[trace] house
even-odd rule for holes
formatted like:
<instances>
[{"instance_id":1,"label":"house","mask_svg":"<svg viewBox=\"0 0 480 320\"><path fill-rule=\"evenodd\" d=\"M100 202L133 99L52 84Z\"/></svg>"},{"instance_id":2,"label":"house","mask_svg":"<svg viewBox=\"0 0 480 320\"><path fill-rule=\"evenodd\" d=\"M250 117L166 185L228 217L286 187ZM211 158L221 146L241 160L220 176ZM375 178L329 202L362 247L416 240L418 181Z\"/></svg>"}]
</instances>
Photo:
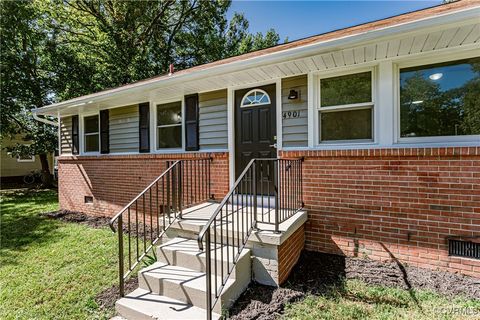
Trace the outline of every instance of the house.
<instances>
[{"instance_id":1,"label":"house","mask_svg":"<svg viewBox=\"0 0 480 320\"><path fill-rule=\"evenodd\" d=\"M41 170L42 168L40 161L37 156L25 157L13 157L8 154L7 147L13 146L18 143L23 144L28 143L28 141L24 141L20 135L11 138L3 136L0 143L1 153L0 166L1 168L0 177L2 181L2 185L6 183L23 183L25 176L29 175L32 171ZM54 168L53 167L54 159L53 153L48 156L49 164L49 168L53 174Z\"/></svg>"},{"instance_id":2,"label":"house","mask_svg":"<svg viewBox=\"0 0 480 320\"><path fill-rule=\"evenodd\" d=\"M142 316L179 317L178 312L194 312L181 317L218 316L222 307L228 307L253 277L260 282L277 285L283 282L303 249L337 254L367 256L373 259L393 259L416 266L458 272L476 277L480 276L480 1L455 2L327 33L149 79L43 107L36 114L57 117L60 122L59 195L61 208L114 217L111 223L119 237L120 279L137 265L138 261L162 235L169 239L158 251L158 263L140 274L140 288L117 302L117 310L126 317L137 318Z\"/></svg>"}]
</instances>

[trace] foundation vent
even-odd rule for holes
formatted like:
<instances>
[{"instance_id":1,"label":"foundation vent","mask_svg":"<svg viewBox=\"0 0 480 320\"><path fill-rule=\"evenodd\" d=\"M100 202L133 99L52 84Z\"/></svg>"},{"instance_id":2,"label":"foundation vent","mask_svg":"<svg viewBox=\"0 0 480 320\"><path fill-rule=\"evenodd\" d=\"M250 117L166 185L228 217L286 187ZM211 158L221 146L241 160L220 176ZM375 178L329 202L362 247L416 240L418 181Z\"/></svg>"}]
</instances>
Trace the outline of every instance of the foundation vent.
<instances>
[{"instance_id":1,"label":"foundation vent","mask_svg":"<svg viewBox=\"0 0 480 320\"><path fill-rule=\"evenodd\" d=\"M465 257L467 258L480 259L480 243L476 243L472 242L457 240L449 240L449 255L452 256Z\"/></svg>"}]
</instances>

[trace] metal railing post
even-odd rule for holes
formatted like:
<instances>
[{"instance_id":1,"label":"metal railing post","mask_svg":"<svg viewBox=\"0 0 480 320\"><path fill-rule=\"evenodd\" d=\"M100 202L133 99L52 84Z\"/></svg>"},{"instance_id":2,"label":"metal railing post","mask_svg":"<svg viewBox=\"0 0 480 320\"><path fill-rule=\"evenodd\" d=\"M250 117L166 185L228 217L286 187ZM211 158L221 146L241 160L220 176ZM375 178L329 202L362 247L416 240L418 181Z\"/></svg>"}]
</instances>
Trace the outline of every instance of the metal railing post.
<instances>
[{"instance_id":1,"label":"metal railing post","mask_svg":"<svg viewBox=\"0 0 480 320\"><path fill-rule=\"evenodd\" d=\"M205 234L206 250L205 255L206 253L206 302L207 320L211 320L212 318L212 299L211 292L212 294L211 285L211 264L210 249L211 251L210 242L210 227Z\"/></svg>"},{"instance_id":2,"label":"metal railing post","mask_svg":"<svg viewBox=\"0 0 480 320\"><path fill-rule=\"evenodd\" d=\"M274 186L275 202L275 206L274 227L274 231L275 233L279 233L279 204L280 206L279 199L279 166L278 159L273 161L274 163Z\"/></svg>"},{"instance_id":3,"label":"metal railing post","mask_svg":"<svg viewBox=\"0 0 480 320\"><path fill-rule=\"evenodd\" d=\"M252 222L252 226L255 230L257 226L258 203L256 202L258 201L257 196L257 169L256 162L253 162L252 166L253 174L253 186L252 184L253 190L252 189L253 197L253 212L254 216Z\"/></svg>"},{"instance_id":4,"label":"metal railing post","mask_svg":"<svg viewBox=\"0 0 480 320\"><path fill-rule=\"evenodd\" d=\"M179 215L178 219L182 219L183 200L183 190L182 186L183 184L182 165L182 161L181 161L176 165L178 165L179 175L178 179L179 199L178 198L179 204Z\"/></svg>"},{"instance_id":5,"label":"metal railing post","mask_svg":"<svg viewBox=\"0 0 480 320\"><path fill-rule=\"evenodd\" d=\"M119 251L119 289L120 297L124 297L124 265L123 234L123 222L122 215L120 215L118 221L118 231L117 229L118 234L119 246L118 245Z\"/></svg>"}]
</instances>

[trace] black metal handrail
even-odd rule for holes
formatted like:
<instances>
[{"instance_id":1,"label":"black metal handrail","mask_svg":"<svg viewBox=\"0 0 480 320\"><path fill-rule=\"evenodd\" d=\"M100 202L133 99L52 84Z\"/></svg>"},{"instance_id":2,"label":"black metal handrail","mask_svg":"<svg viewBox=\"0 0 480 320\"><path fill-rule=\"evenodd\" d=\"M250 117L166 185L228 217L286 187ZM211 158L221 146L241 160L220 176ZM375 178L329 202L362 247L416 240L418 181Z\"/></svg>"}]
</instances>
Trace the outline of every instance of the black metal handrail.
<instances>
[{"instance_id":1,"label":"black metal handrail","mask_svg":"<svg viewBox=\"0 0 480 320\"><path fill-rule=\"evenodd\" d=\"M182 219L182 210L205 201L212 197L210 185L210 165L211 159L198 158L172 161L167 161L167 169L122 209L110 220L109 225L113 232L118 231L119 271L119 278L120 296L124 296L124 287L125 281L132 272L149 253L171 225L178 219ZM124 263L127 257L128 269ZM124 232L128 237L124 241ZM118 228L115 229L115 222Z\"/></svg>"},{"instance_id":2,"label":"black metal handrail","mask_svg":"<svg viewBox=\"0 0 480 320\"><path fill-rule=\"evenodd\" d=\"M200 232L197 239L199 248L202 252L205 248L206 262L206 303L207 319L211 319L213 310L235 266L238 261L251 233L256 229L258 223L274 224L274 231L279 233L279 224L295 214L303 207L302 176L302 159L252 159L247 165L234 184ZM224 268L224 259L227 263ZM216 261L219 255L220 261Z\"/></svg>"}]
</instances>

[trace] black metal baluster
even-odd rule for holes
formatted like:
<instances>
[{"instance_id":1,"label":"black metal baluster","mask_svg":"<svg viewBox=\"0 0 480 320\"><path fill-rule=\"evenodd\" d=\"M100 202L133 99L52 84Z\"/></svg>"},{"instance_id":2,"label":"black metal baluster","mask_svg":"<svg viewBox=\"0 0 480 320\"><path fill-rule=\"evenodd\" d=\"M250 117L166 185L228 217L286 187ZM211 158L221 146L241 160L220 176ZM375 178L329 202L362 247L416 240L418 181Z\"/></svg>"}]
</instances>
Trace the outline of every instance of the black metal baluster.
<instances>
[{"instance_id":1,"label":"black metal baluster","mask_svg":"<svg viewBox=\"0 0 480 320\"><path fill-rule=\"evenodd\" d=\"M128 222L128 248L129 266L129 270L131 270L131 220L131 215L130 208L129 206L127 210ZM124 232L120 230L119 230L118 232Z\"/></svg>"},{"instance_id":2,"label":"black metal baluster","mask_svg":"<svg viewBox=\"0 0 480 320\"><path fill-rule=\"evenodd\" d=\"M136 261L138 261L139 255L139 241L138 224L138 202L136 199L135 203L135 207L136 223L135 222L136 230Z\"/></svg>"},{"instance_id":3,"label":"black metal baluster","mask_svg":"<svg viewBox=\"0 0 480 320\"><path fill-rule=\"evenodd\" d=\"M145 207L145 193L142 194L142 199L143 217L143 237L144 251L146 251L146 233L147 235L146 228L146 224Z\"/></svg>"}]
</instances>

